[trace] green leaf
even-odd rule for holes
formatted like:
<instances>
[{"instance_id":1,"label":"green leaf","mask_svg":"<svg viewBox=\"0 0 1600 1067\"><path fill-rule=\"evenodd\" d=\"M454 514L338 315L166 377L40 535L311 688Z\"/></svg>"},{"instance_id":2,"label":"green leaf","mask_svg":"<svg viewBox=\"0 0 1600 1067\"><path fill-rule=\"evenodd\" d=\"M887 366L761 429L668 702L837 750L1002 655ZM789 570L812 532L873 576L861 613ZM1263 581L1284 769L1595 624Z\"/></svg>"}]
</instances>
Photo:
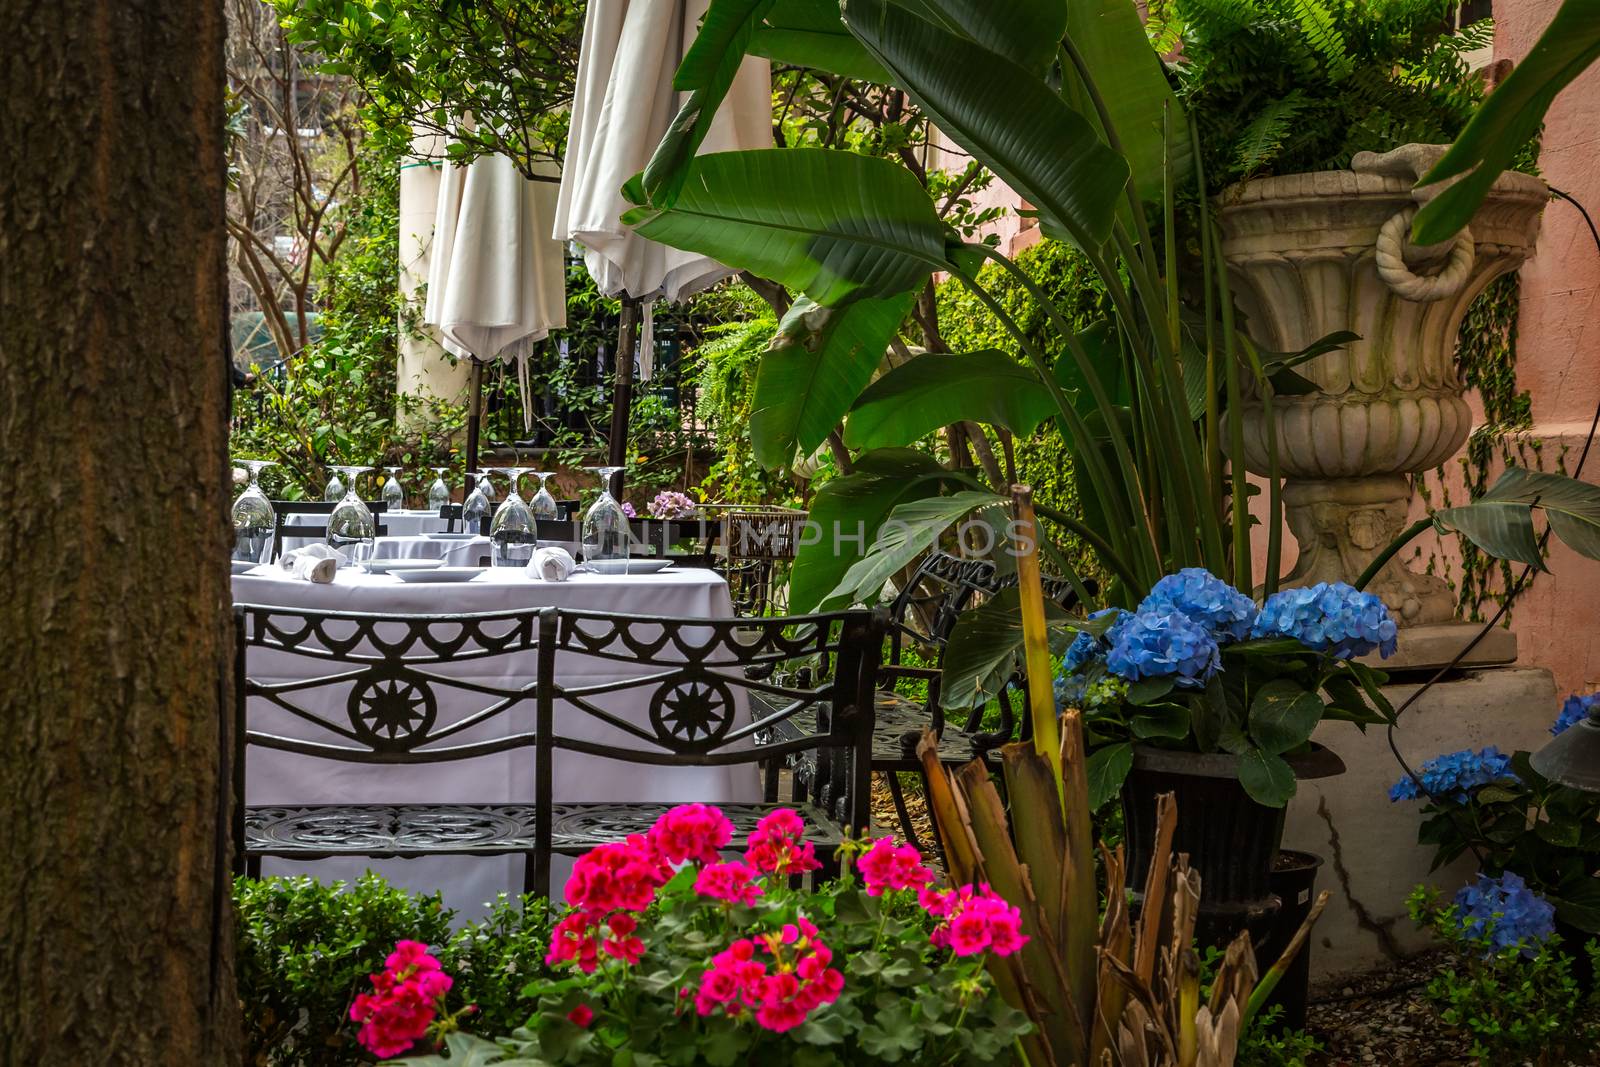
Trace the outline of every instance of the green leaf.
<instances>
[{"instance_id":1,"label":"green leaf","mask_svg":"<svg viewBox=\"0 0 1600 1067\"><path fill-rule=\"evenodd\" d=\"M1024 439L1057 410L1049 394L1032 371L1000 351L987 350L965 355L928 352L884 374L861 394L851 411L843 440L852 448L870 448L911 444L938 428L966 419L1003 427Z\"/></svg>"},{"instance_id":2,"label":"green leaf","mask_svg":"<svg viewBox=\"0 0 1600 1067\"><path fill-rule=\"evenodd\" d=\"M1142 740L1153 738L1182 739L1188 736L1191 728L1191 716L1187 707L1173 703L1160 703L1132 715L1129 720L1129 727L1135 737Z\"/></svg>"},{"instance_id":3,"label":"green leaf","mask_svg":"<svg viewBox=\"0 0 1600 1067\"><path fill-rule=\"evenodd\" d=\"M639 175L624 186L624 194L636 207L625 213L622 221L650 240L707 255L734 269L751 271L830 306L861 298L889 298L920 288L932 271L944 268L945 229L924 189L906 168L888 160L850 152L807 148L718 153L696 156L687 165L686 185L671 205L650 203Z\"/></svg>"},{"instance_id":4,"label":"green leaf","mask_svg":"<svg viewBox=\"0 0 1600 1067\"><path fill-rule=\"evenodd\" d=\"M778 63L821 70L872 83L885 84L891 80L889 74L844 27L836 0L777 0L768 13L765 22L755 28L747 51Z\"/></svg>"},{"instance_id":5,"label":"green leaf","mask_svg":"<svg viewBox=\"0 0 1600 1067\"><path fill-rule=\"evenodd\" d=\"M1067 35L1078 52L1104 104L1131 171L1140 198L1155 202L1162 196L1168 114L1173 141L1171 162L1175 188L1181 188L1192 165L1187 119L1166 76L1161 60L1150 45L1138 8L1127 0L1072 0L1067 5ZM1073 94L1070 98L1081 113L1094 118L1098 128L1098 117L1073 67L1065 80Z\"/></svg>"},{"instance_id":6,"label":"green leaf","mask_svg":"<svg viewBox=\"0 0 1600 1067\"><path fill-rule=\"evenodd\" d=\"M774 0L712 0L696 37L674 77L674 89L687 92L675 118L655 150L641 178L651 202L668 205L675 201L689 177L688 162L697 154L743 62L754 27Z\"/></svg>"},{"instance_id":7,"label":"green leaf","mask_svg":"<svg viewBox=\"0 0 1600 1067\"><path fill-rule=\"evenodd\" d=\"M1440 161L1417 184L1424 187L1465 173L1466 177L1447 188L1422 207L1413 221L1412 238L1418 244L1434 244L1448 239L1469 223L1490 187L1520 149L1538 133L1547 110L1560 91L1600 57L1600 5L1590 0L1566 0L1531 50L1486 99Z\"/></svg>"},{"instance_id":8,"label":"green leaf","mask_svg":"<svg viewBox=\"0 0 1600 1067\"><path fill-rule=\"evenodd\" d=\"M1068 5L1062 0L920 0L924 10L963 32L969 38L990 51L1000 54L1035 76L1042 77L1053 63L1067 25Z\"/></svg>"},{"instance_id":9,"label":"green leaf","mask_svg":"<svg viewBox=\"0 0 1600 1067\"><path fill-rule=\"evenodd\" d=\"M854 563L820 606L825 611L858 603L872 604L887 580L929 549L943 532L958 520L977 509L1007 505L1006 499L989 492L968 490L949 496L932 497L899 505L891 512L866 555Z\"/></svg>"},{"instance_id":10,"label":"green leaf","mask_svg":"<svg viewBox=\"0 0 1600 1067\"><path fill-rule=\"evenodd\" d=\"M1296 782L1293 770L1279 755L1270 754L1257 749L1251 749L1240 757L1239 780L1248 795L1258 803L1268 807L1283 808L1296 792Z\"/></svg>"},{"instance_id":11,"label":"green leaf","mask_svg":"<svg viewBox=\"0 0 1600 1067\"><path fill-rule=\"evenodd\" d=\"M1041 218L1085 246L1098 247L1108 240L1116 208L1129 176L1127 163L1100 140L1092 126L1037 77L1003 56L926 21L885 0L845 0L845 24L946 134L996 173L1006 184L1040 210Z\"/></svg>"},{"instance_id":12,"label":"green leaf","mask_svg":"<svg viewBox=\"0 0 1600 1067\"><path fill-rule=\"evenodd\" d=\"M842 1015L836 1012L821 1012L814 1015L793 1031L793 1036L804 1044L822 1046L842 1044L847 1034L846 1021Z\"/></svg>"},{"instance_id":13,"label":"green leaf","mask_svg":"<svg viewBox=\"0 0 1600 1067\"><path fill-rule=\"evenodd\" d=\"M977 608L961 613L952 629L942 660L941 704L945 709L964 710L979 706L996 697L1019 669L1023 639L1018 591L1012 587L999 592ZM1047 598L1045 604L1047 622L1058 623L1067 617L1060 606Z\"/></svg>"},{"instance_id":14,"label":"green leaf","mask_svg":"<svg viewBox=\"0 0 1600 1067\"><path fill-rule=\"evenodd\" d=\"M1436 511L1433 518L1440 527L1461 533L1488 554L1545 569L1533 527L1531 509L1536 506L1544 510L1552 532L1573 550L1591 559L1600 559L1600 487L1560 475L1509 466L1491 487L1468 505Z\"/></svg>"},{"instance_id":15,"label":"green leaf","mask_svg":"<svg viewBox=\"0 0 1600 1067\"><path fill-rule=\"evenodd\" d=\"M790 608L798 613L813 610L837 585L851 565L864 554L885 518L897 505L912 500L938 495L943 488L972 488L978 485L970 476L944 469L932 456L907 449L887 449L856 456L855 473L830 480L815 494L809 514L807 532L803 535L790 576Z\"/></svg>"},{"instance_id":16,"label":"green leaf","mask_svg":"<svg viewBox=\"0 0 1600 1067\"><path fill-rule=\"evenodd\" d=\"M841 307L823 307L804 296L795 302L784 317L758 366L750 420L751 445L756 461L769 468L788 468L798 453L808 455L826 439L861 393L882 361L885 350L915 298L911 292L884 299L861 299Z\"/></svg>"},{"instance_id":17,"label":"green leaf","mask_svg":"<svg viewBox=\"0 0 1600 1067\"><path fill-rule=\"evenodd\" d=\"M1308 691L1295 682L1287 679L1276 679L1268 682L1259 689L1251 702L1248 721L1250 735L1263 751L1272 755L1280 755L1306 743L1323 715L1324 703L1315 692Z\"/></svg>"},{"instance_id":18,"label":"green leaf","mask_svg":"<svg viewBox=\"0 0 1600 1067\"><path fill-rule=\"evenodd\" d=\"M1131 742L1120 742L1097 749L1090 753L1086 762L1090 807L1097 810L1119 793L1128 774L1131 770L1133 759L1133 746Z\"/></svg>"},{"instance_id":19,"label":"green leaf","mask_svg":"<svg viewBox=\"0 0 1600 1067\"><path fill-rule=\"evenodd\" d=\"M1175 682L1174 677L1143 678L1129 684L1127 698L1128 703L1137 706L1151 704L1164 698L1173 690Z\"/></svg>"}]
</instances>

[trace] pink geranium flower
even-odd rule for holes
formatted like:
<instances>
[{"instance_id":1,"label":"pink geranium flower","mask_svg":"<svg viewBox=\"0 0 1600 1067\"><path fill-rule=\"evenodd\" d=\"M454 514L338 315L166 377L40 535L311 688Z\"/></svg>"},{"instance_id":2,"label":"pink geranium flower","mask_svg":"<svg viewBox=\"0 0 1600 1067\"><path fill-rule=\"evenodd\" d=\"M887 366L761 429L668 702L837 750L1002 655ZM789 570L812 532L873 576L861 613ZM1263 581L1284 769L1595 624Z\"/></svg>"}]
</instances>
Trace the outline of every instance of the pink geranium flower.
<instances>
[{"instance_id":1,"label":"pink geranium flower","mask_svg":"<svg viewBox=\"0 0 1600 1067\"><path fill-rule=\"evenodd\" d=\"M813 843L803 839L804 823L793 809L781 808L775 810L760 820L749 838L746 853L746 862L757 871L766 874L785 876L798 874L818 869L821 864L815 859Z\"/></svg>"},{"instance_id":2,"label":"pink geranium flower","mask_svg":"<svg viewBox=\"0 0 1600 1067\"><path fill-rule=\"evenodd\" d=\"M988 883L976 887L969 885L944 892L924 887L919 893L919 900L930 915L943 920L929 938L936 947L949 948L957 956L969 956L989 951L999 956L1009 955L1021 949L1028 939L1021 931L1021 911L993 892Z\"/></svg>"},{"instance_id":3,"label":"pink geranium flower","mask_svg":"<svg viewBox=\"0 0 1600 1067\"><path fill-rule=\"evenodd\" d=\"M884 837L875 840L857 862L857 868L861 874L866 892L873 897L892 890L919 889L933 882L934 874L923 864L920 852L911 845L896 845L892 838Z\"/></svg>"},{"instance_id":4,"label":"pink geranium flower","mask_svg":"<svg viewBox=\"0 0 1600 1067\"><path fill-rule=\"evenodd\" d=\"M371 976L373 991L356 996L350 1011L351 1019L362 1023L357 1040L376 1057L383 1059L408 1051L425 1035L443 1006L443 998L453 984L451 977L443 972L438 961L429 954L427 946L416 941L400 941L386 960L384 971Z\"/></svg>"},{"instance_id":5,"label":"pink geranium flower","mask_svg":"<svg viewBox=\"0 0 1600 1067\"><path fill-rule=\"evenodd\" d=\"M695 803L676 806L662 815L649 832L650 841L665 860L675 864L690 861L702 864L718 863L720 849L727 847L733 837L734 827L717 807Z\"/></svg>"},{"instance_id":6,"label":"pink geranium flower","mask_svg":"<svg viewBox=\"0 0 1600 1067\"><path fill-rule=\"evenodd\" d=\"M745 864L738 862L724 862L707 866L700 871L694 886L696 893L725 903L751 906L764 891L756 882L757 872Z\"/></svg>"}]
</instances>

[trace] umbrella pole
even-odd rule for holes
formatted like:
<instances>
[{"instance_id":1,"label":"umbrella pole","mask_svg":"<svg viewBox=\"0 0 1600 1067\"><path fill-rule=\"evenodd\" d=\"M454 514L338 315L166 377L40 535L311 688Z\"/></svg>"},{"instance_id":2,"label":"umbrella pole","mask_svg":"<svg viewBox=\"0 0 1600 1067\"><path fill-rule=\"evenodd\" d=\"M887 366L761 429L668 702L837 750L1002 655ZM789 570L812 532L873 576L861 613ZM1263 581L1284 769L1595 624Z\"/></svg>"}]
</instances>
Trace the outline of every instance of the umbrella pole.
<instances>
[{"instance_id":1,"label":"umbrella pole","mask_svg":"<svg viewBox=\"0 0 1600 1067\"><path fill-rule=\"evenodd\" d=\"M634 364L638 349L640 326L639 299L625 295L622 300L609 443L608 467L625 467L627 458L627 435L633 387ZM614 497L621 499L624 474L620 471L612 476L611 492Z\"/></svg>"},{"instance_id":2,"label":"umbrella pole","mask_svg":"<svg viewBox=\"0 0 1600 1067\"><path fill-rule=\"evenodd\" d=\"M469 477L465 492L469 494L475 484L480 440L483 380L483 364L473 357L470 374L470 392L471 396L467 424L466 469Z\"/></svg>"}]
</instances>

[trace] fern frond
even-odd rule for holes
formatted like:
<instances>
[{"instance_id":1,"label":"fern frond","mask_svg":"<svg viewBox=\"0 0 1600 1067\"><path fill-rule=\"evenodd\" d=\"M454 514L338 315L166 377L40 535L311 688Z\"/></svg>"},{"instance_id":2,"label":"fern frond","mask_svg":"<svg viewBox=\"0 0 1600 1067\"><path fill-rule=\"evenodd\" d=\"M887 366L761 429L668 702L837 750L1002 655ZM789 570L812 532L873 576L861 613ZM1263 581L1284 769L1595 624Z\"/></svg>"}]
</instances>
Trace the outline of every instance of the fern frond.
<instances>
[{"instance_id":1,"label":"fern frond","mask_svg":"<svg viewBox=\"0 0 1600 1067\"><path fill-rule=\"evenodd\" d=\"M1306 102L1302 92L1295 90L1283 98L1270 102L1259 111L1242 133L1236 148L1235 165L1240 178L1247 179L1254 176L1275 160L1292 130L1294 118L1304 109Z\"/></svg>"},{"instance_id":2,"label":"fern frond","mask_svg":"<svg viewBox=\"0 0 1600 1067\"><path fill-rule=\"evenodd\" d=\"M1348 75L1352 66L1343 35L1335 24L1332 13L1322 0L1293 0L1294 13L1311 47L1321 56L1332 79L1337 82Z\"/></svg>"}]
</instances>

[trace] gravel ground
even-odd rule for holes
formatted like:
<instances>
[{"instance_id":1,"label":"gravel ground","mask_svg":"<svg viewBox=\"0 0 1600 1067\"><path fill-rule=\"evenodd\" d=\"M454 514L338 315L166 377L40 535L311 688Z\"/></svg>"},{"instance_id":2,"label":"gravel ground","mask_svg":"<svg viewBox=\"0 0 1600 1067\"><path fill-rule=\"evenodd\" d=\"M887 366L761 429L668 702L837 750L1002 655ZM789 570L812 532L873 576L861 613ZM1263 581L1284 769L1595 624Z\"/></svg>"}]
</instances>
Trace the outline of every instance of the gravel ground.
<instances>
[{"instance_id":1,"label":"gravel ground","mask_svg":"<svg viewBox=\"0 0 1600 1067\"><path fill-rule=\"evenodd\" d=\"M1428 953L1365 975L1346 979L1341 985L1313 991L1307 1029L1322 1043L1325 1053L1311 1061L1311 1067L1375 1064L1385 1067L1465 1067L1477 1063L1468 1054L1468 1042L1457 1039L1437 1018L1423 991L1428 980L1447 964L1445 953ZM1600 1049L1587 1058L1569 1061L1571 1067L1600 1066ZM1516 1067L1511 1061L1493 1067Z\"/></svg>"}]
</instances>

